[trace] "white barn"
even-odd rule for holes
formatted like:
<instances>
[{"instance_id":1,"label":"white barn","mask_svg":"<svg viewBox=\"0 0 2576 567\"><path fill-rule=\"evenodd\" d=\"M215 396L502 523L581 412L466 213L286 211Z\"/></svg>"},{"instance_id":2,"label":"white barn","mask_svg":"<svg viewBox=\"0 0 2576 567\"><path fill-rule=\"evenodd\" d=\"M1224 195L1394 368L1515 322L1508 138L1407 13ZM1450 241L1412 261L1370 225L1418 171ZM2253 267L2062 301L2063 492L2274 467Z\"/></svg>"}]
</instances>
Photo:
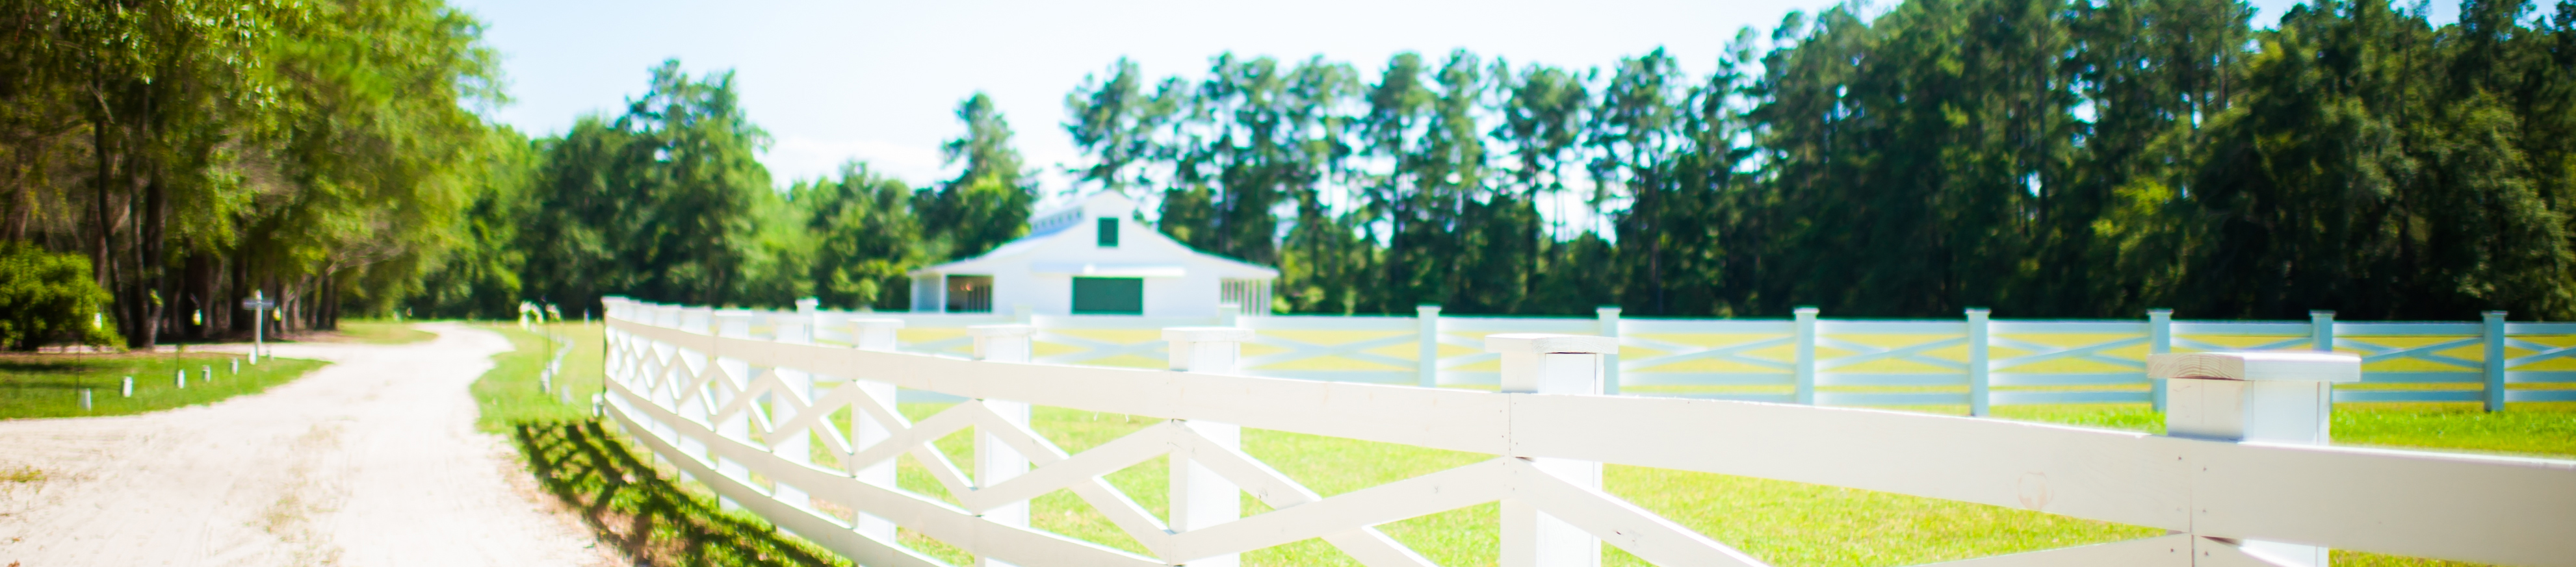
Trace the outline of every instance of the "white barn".
<instances>
[{"instance_id":1,"label":"white barn","mask_svg":"<svg viewBox=\"0 0 2576 567\"><path fill-rule=\"evenodd\" d=\"M1271 284L1278 270L1194 250L1135 220L1136 202L1116 193L1102 192L1032 217L1029 234L980 256L912 271L912 312L1011 313L1025 307L1033 315L1135 315L1155 317L1205 317L1218 315L1221 304L1237 305L1242 315L1268 314Z\"/></svg>"}]
</instances>

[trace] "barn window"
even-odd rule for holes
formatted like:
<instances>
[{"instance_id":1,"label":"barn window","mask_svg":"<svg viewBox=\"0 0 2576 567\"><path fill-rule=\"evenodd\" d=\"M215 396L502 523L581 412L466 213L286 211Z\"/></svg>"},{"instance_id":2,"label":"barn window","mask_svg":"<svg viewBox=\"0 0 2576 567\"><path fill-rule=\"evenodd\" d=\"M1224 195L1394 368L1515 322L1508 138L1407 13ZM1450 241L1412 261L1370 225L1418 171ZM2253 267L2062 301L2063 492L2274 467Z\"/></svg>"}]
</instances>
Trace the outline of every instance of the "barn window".
<instances>
[{"instance_id":1,"label":"barn window","mask_svg":"<svg viewBox=\"0 0 2576 567\"><path fill-rule=\"evenodd\" d=\"M1120 226L1119 219L1112 217L1104 217L1097 220L1097 246L1102 247L1118 247L1120 242L1119 234Z\"/></svg>"},{"instance_id":2,"label":"barn window","mask_svg":"<svg viewBox=\"0 0 2576 567\"><path fill-rule=\"evenodd\" d=\"M1072 313L1077 314L1106 315L1142 315L1143 278L1075 277L1073 281Z\"/></svg>"}]
</instances>

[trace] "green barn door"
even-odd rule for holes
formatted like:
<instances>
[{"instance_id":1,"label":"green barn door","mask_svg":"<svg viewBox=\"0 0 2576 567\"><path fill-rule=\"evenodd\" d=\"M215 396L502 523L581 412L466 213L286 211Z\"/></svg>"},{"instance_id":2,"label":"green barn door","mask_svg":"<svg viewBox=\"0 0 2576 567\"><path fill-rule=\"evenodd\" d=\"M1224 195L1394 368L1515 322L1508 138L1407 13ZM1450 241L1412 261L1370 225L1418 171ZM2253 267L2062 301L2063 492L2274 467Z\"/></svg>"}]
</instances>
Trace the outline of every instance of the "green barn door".
<instances>
[{"instance_id":1,"label":"green barn door","mask_svg":"<svg viewBox=\"0 0 2576 567\"><path fill-rule=\"evenodd\" d=\"M1073 283L1072 313L1077 314L1142 315L1143 279L1137 278L1074 277Z\"/></svg>"}]
</instances>

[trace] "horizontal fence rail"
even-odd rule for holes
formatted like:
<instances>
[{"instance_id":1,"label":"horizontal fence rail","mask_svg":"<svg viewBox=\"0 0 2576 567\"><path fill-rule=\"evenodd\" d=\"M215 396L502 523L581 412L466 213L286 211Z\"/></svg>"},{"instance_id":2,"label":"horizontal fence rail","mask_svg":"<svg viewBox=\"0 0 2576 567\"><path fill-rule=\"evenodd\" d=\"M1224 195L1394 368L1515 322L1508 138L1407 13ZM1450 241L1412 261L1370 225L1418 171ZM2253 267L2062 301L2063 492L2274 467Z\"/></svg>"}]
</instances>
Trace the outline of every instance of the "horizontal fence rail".
<instances>
[{"instance_id":1,"label":"horizontal fence rail","mask_svg":"<svg viewBox=\"0 0 2576 567\"><path fill-rule=\"evenodd\" d=\"M794 318L614 300L609 302L606 408L611 418L651 451L726 500L865 565L944 565L897 542L898 526L1000 565L1229 565L1244 552L1318 537L1371 567L1432 564L1374 528L1379 524L1490 502L1502 502L1504 566L1597 565L1602 542L1659 565L1763 565L1760 561L1600 490L1600 466L1615 464L1759 477L1994 505L2169 530L2163 537L1969 560L1961 565L2260 565L2327 547L2497 564L2575 566L2576 461L2322 447L2323 415L2313 416L2318 438L2277 442L2251 430L2234 439L2195 439L1961 417L1722 400L1601 395L1631 337L1667 335L1683 322L1641 321L1619 337L1494 333L1472 322L1438 328L1443 345L1483 347L1439 356L1467 373L1488 366L1500 391L1292 379L1241 371L1283 351L1252 349L1275 336L1237 328L1126 328L1164 343L1159 369L1050 364L1044 325L990 324L959 329L969 357L894 350L900 320L862 315ZM1694 359L1724 362L1769 349L1849 352L1794 362L1792 370L1834 377L1908 374L1883 370L1910 364L1945 368L1943 350L1970 347L1969 368L2067 361L2125 367L2117 351L2196 336L2275 345L2292 335L2218 335L2175 322L2176 339L2139 324L1986 322L1984 329L1926 322L1819 324L1808 312L1793 322L1738 322ZM1496 455L1483 462L1324 498L1239 448L1242 427ZM1079 453L1067 453L1028 427L1033 404L1169 420ZM1148 550L1141 555L1028 527L1029 499L1067 489ZM1102 476L1168 454L1173 469L1170 519L1156 518ZM2408 357L2452 356L2455 329L2406 327L2356 337L2434 337L2380 343L2355 366ZM893 467L902 454L923 465L957 503L898 488ZM898 389L940 393L963 401L917 422L895 410ZM932 441L971 429L975 471L960 470ZM1274 509L1244 517L1234 503L1240 490ZM1419 346L1354 338L1362 354ZM2000 339L1996 337L2084 335L2082 340ZM1385 317L1381 339L1407 332ZM1984 348L1954 335L1989 336Z\"/></svg>"},{"instance_id":2,"label":"horizontal fence rail","mask_svg":"<svg viewBox=\"0 0 2576 567\"><path fill-rule=\"evenodd\" d=\"M1824 320L1810 307L1789 320L1621 318L1617 308L1601 308L1596 318L1446 316L1426 305L1414 317L1277 315L1252 317L1174 318L917 313L718 311L751 318L754 328L767 329L775 319L819 326L816 342L847 345L849 335L829 322L852 318L901 320L897 350L965 356L972 345L969 326L1020 322L1035 328L1033 360L1045 363L1161 369L1166 347L1156 333L1167 327L1215 324L1252 330L1239 373L1256 376L1364 383L1488 387L1498 383L1498 358L1481 350L1482 337L1499 333L1565 333L1616 337L1622 353L1610 356L1607 393L1846 406L1921 405L1967 406L1971 415L1985 415L1992 406L2105 403L2164 403L2164 392L2144 373L2144 359L2151 354L2254 350L2330 350L2365 356L2364 381L2335 390L2338 402L2479 402L2492 412L2511 402L2576 402L2576 374L2576 323L2509 323L2493 311L2481 322L2335 322L2330 312L2317 312L2310 321L2178 321L2159 309L2143 320L1990 320L1983 310L1970 310L1962 320Z\"/></svg>"}]
</instances>

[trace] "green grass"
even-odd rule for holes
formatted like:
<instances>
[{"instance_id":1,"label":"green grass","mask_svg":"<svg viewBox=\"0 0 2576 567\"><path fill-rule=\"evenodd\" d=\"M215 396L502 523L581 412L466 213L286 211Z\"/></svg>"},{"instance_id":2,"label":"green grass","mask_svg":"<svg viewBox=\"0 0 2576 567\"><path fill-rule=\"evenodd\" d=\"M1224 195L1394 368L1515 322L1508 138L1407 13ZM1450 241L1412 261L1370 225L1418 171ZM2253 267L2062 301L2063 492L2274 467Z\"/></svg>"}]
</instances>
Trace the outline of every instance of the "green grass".
<instances>
[{"instance_id":1,"label":"green grass","mask_svg":"<svg viewBox=\"0 0 2576 567\"><path fill-rule=\"evenodd\" d=\"M286 383L327 363L312 360L269 358L254 366L244 359L237 374L232 371L233 354L211 353L41 354L0 354L0 419L127 415L216 402L238 395L258 393L274 385ZM132 398L122 396L122 381L127 375L135 378L135 392ZM93 408L84 411L78 403L83 389L91 391ZM177 386L177 371L185 368L190 377L186 389ZM215 379L207 381L205 368L212 367Z\"/></svg>"},{"instance_id":2,"label":"green grass","mask_svg":"<svg viewBox=\"0 0 2576 567\"><path fill-rule=\"evenodd\" d=\"M520 425L574 423L594 419L590 398L602 390L602 341L600 328L575 325L554 325L549 332L575 341L575 347L566 352L561 364L563 373L551 380L552 391L541 388L541 374L561 345L547 336L520 330L514 325L489 325L482 328L499 332L511 340L515 350L494 356L494 368L474 383L471 389L481 411L477 426L488 432L501 433Z\"/></svg>"},{"instance_id":3,"label":"green grass","mask_svg":"<svg viewBox=\"0 0 2576 567\"><path fill-rule=\"evenodd\" d=\"M592 416L591 395L600 391L604 350L601 329L591 325L548 325L546 331L571 340L552 392L540 390L540 375L556 351L557 343L545 336L521 330L512 324L485 327L507 336L517 349L495 356L495 366L471 387L481 412L479 428L508 435L544 489L576 511L593 532L641 565L748 567L823 565L846 566L852 563L799 538L782 533L767 521L746 512L721 510L713 493L701 485L676 481L676 471L653 466L650 454Z\"/></svg>"},{"instance_id":4,"label":"green grass","mask_svg":"<svg viewBox=\"0 0 2576 567\"><path fill-rule=\"evenodd\" d=\"M338 325L337 334L349 340L362 343L391 345L415 343L435 338L436 334L411 327L411 323L406 323L383 320L342 320Z\"/></svg>"}]
</instances>

